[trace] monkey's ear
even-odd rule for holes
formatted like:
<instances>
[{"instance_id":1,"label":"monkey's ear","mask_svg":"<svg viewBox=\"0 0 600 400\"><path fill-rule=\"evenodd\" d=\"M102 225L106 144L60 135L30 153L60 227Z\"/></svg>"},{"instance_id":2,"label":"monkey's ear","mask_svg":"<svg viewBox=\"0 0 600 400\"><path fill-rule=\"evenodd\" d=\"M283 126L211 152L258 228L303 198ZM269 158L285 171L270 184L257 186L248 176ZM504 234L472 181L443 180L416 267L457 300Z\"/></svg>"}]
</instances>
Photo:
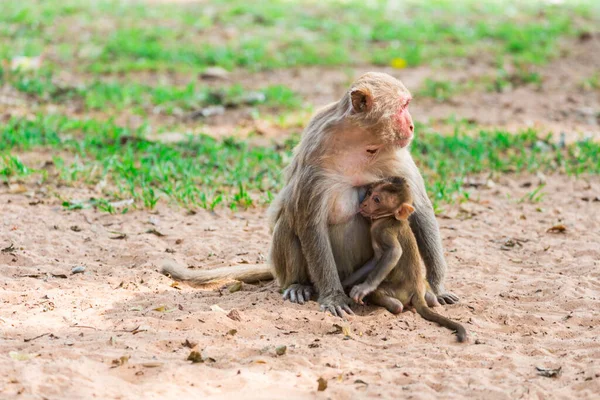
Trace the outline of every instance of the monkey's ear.
<instances>
[{"instance_id":1,"label":"monkey's ear","mask_svg":"<svg viewBox=\"0 0 600 400\"><path fill-rule=\"evenodd\" d=\"M396 212L394 217L398 220L407 220L411 214L415 211L414 207L409 204L405 203L403 203Z\"/></svg>"},{"instance_id":2,"label":"monkey's ear","mask_svg":"<svg viewBox=\"0 0 600 400\"><path fill-rule=\"evenodd\" d=\"M351 100L353 109L353 111L357 113L370 111L371 107L372 109L373 100L372 96L369 90L364 88L362 89L353 89L350 93Z\"/></svg>"}]
</instances>

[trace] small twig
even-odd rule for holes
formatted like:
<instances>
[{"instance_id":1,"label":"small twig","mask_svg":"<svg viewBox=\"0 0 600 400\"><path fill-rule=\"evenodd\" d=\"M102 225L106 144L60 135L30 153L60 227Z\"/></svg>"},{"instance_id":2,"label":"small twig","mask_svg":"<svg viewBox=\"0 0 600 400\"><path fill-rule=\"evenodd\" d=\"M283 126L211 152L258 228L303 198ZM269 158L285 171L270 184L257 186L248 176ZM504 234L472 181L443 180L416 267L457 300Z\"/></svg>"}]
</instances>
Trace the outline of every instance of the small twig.
<instances>
[{"instance_id":1,"label":"small twig","mask_svg":"<svg viewBox=\"0 0 600 400\"><path fill-rule=\"evenodd\" d=\"M99 330L97 328L90 326L74 325L73 325L69 327L76 328L86 328L95 330Z\"/></svg>"},{"instance_id":2,"label":"small twig","mask_svg":"<svg viewBox=\"0 0 600 400\"><path fill-rule=\"evenodd\" d=\"M50 335L53 333L48 332L32 338L26 339L24 339L24 342L30 342L45 336Z\"/></svg>"}]
</instances>

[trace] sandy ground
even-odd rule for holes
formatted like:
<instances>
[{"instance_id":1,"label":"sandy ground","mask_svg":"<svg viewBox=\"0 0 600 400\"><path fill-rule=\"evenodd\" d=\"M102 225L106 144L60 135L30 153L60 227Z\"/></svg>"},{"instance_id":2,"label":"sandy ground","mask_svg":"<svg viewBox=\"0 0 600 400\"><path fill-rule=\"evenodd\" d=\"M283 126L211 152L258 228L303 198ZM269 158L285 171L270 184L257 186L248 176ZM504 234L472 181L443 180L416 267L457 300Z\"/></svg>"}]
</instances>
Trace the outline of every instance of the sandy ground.
<instances>
[{"instance_id":1,"label":"sandy ground","mask_svg":"<svg viewBox=\"0 0 600 400\"><path fill-rule=\"evenodd\" d=\"M8 194L6 186L0 186L0 399L64 399L310 398L337 399L372 398L452 399L456 398L505 399L596 398L600 397L600 177L574 179L563 176L548 176L543 199L536 203L518 201L537 186L537 176L502 176L493 187L473 189L470 202L448 208L439 217L449 268L447 287L461 297L461 303L437 310L463 323L471 334L469 344L457 344L452 334L408 311L397 317L374 307L356 307L357 316L347 323L318 311L315 301L302 306L283 302L275 284L243 285L239 291L230 292L231 283L204 289L177 285L157 272L159 261L166 257L196 268L264 263L270 239L264 208L235 213L225 210L193 214L163 205L156 212L138 211L114 215L89 210L65 211L57 199L32 186L33 195ZM530 84L505 93L463 93L445 104L416 96L410 110L418 121L433 121L455 115L484 125L518 129L535 125L540 131L564 132L570 141L585 136L600 139L600 92L581 90L581 81L596 72L600 63L600 36L596 33L589 40L573 42L567 56L539 70L545 82L540 90ZM361 68L345 73L336 68L306 68L257 74L232 73L231 82L261 86L282 83L298 91L315 107L336 99ZM391 72L415 92L428 76L460 82L495 71L483 60L467 60L470 64L448 72L419 68ZM215 133L229 133L245 116L240 112L209 123ZM68 198L88 198L94 193L62 188L60 194ZM556 377L543 377L535 367L561 371ZM186 361L191 351L201 352L204 363ZM562 223L567 230L554 234L547 229ZM274 128L267 140L287 133ZM318 392L318 378L327 382L327 389ZM71 274L73 267L86 267L83 273ZM286 354L276 355L279 346L286 346Z\"/></svg>"},{"instance_id":2,"label":"sandy ground","mask_svg":"<svg viewBox=\"0 0 600 400\"><path fill-rule=\"evenodd\" d=\"M173 288L172 281L156 272L159 260L169 256L182 263L203 268L263 262L270 241L264 210L190 214L164 206L154 213L139 211L114 216L90 210L64 211L57 200L2 193L0 199L0 281L0 397L41 399L84 398L120 399L245 398L382 398L447 399L464 397L494 399L596 398L600 392L600 344L597 328L600 322L600 200L600 178L580 179L550 176L541 203L518 202L539 179L532 177L502 177L492 189L473 189L471 202L448 208L439 218L450 271L446 285L462 298L460 303L437 310L465 324L470 334L469 344L458 344L450 332L409 312L396 316L372 307L357 307L357 316L347 323L318 311L315 301L300 307L283 301L272 281L261 285L243 285L240 291L229 293L229 285L203 290L182 285ZM558 377L542 377L535 368L562 369ZM204 363L185 361L193 349L201 353ZM567 231L553 234L547 229L563 223ZM325 391L317 391L319 377L328 382ZM75 266L85 266L85 273L70 274ZM285 355L276 355L278 346L287 346ZM151 228L166 236L147 233Z\"/></svg>"}]
</instances>

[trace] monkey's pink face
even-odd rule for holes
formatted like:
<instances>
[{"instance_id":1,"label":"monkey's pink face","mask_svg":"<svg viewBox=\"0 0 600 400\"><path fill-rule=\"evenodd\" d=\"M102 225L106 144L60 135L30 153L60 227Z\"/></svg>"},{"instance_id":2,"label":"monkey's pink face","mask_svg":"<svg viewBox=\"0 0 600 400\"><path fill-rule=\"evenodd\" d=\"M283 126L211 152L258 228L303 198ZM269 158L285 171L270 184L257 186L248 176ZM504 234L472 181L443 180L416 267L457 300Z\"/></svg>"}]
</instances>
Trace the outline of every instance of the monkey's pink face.
<instances>
[{"instance_id":1,"label":"monkey's pink face","mask_svg":"<svg viewBox=\"0 0 600 400\"><path fill-rule=\"evenodd\" d=\"M403 148L409 145L413 137L414 133L414 125L410 114L408 108L411 99L409 98L404 100L396 113L393 117L394 131L395 134L394 143L400 147Z\"/></svg>"}]
</instances>

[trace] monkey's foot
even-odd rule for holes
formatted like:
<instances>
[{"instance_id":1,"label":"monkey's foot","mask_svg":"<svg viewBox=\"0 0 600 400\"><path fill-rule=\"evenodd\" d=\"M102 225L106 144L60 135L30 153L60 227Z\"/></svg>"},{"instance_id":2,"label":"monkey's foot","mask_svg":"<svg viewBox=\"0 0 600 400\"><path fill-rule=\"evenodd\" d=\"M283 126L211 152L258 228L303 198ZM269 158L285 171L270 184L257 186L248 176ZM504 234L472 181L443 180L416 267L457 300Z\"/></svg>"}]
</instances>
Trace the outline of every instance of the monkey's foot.
<instances>
[{"instance_id":1,"label":"monkey's foot","mask_svg":"<svg viewBox=\"0 0 600 400\"><path fill-rule=\"evenodd\" d=\"M441 305L450 304L454 304L459 302L459 300L458 296L454 295L453 293L447 292L446 293L442 293L437 295L437 299Z\"/></svg>"},{"instance_id":2,"label":"monkey's foot","mask_svg":"<svg viewBox=\"0 0 600 400\"><path fill-rule=\"evenodd\" d=\"M314 289L311 285L293 284L286 288L283 294L283 299L288 300L293 303L303 304L307 301L309 301L314 293Z\"/></svg>"},{"instance_id":3,"label":"monkey's foot","mask_svg":"<svg viewBox=\"0 0 600 400\"><path fill-rule=\"evenodd\" d=\"M318 299L321 306L321 310L330 313L335 316L346 319L347 315L354 315L354 312L351 310L350 305L352 301L346 294L341 291L334 291Z\"/></svg>"}]
</instances>

